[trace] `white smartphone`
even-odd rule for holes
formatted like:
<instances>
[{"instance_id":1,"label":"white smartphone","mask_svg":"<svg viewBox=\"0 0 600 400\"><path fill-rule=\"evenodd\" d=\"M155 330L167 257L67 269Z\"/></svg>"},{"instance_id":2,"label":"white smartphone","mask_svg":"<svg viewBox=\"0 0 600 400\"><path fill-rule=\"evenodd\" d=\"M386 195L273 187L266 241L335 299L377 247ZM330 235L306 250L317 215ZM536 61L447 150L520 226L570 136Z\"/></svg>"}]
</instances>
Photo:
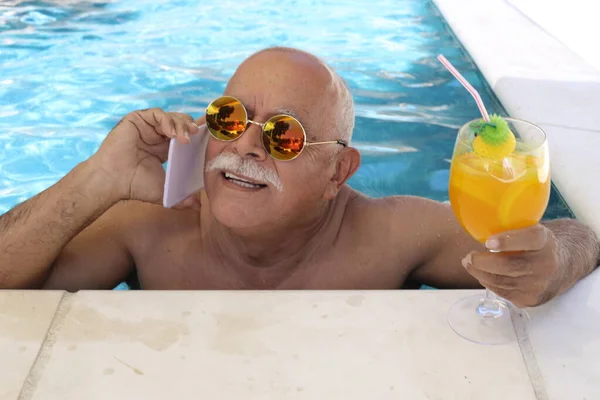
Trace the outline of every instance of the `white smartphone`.
<instances>
[{"instance_id":1,"label":"white smartphone","mask_svg":"<svg viewBox=\"0 0 600 400\"><path fill-rule=\"evenodd\" d=\"M163 206L167 208L171 208L186 198L202 189L204 185L204 166L207 147L210 135L208 133L205 125L200 125L198 134L190 135L191 143L185 144L181 144L175 139L171 139L169 148L163 200Z\"/></svg>"}]
</instances>

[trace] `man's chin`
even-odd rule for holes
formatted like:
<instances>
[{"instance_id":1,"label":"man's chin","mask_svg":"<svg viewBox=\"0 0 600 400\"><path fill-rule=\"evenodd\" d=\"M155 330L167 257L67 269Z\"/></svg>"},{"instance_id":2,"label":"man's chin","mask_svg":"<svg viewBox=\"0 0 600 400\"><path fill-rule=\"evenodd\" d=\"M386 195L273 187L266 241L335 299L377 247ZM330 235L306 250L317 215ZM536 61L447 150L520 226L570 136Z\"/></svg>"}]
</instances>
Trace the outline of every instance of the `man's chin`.
<instances>
[{"instance_id":1,"label":"man's chin","mask_svg":"<svg viewBox=\"0 0 600 400\"><path fill-rule=\"evenodd\" d=\"M224 199L220 195L219 198L213 200L209 198L211 212L216 220L222 225L231 229L246 229L256 227L266 223L266 219L260 218L261 213L258 207L250 202L245 202L237 201L234 199Z\"/></svg>"},{"instance_id":2,"label":"man's chin","mask_svg":"<svg viewBox=\"0 0 600 400\"><path fill-rule=\"evenodd\" d=\"M234 231L245 231L256 228L264 224L259 221L255 218L250 218L246 215L241 215L237 213L217 212L213 212L214 218L223 226Z\"/></svg>"},{"instance_id":3,"label":"man's chin","mask_svg":"<svg viewBox=\"0 0 600 400\"><path fill-rule=\"evenodd\" d=\"M208 201L210 205L211 212L216 220L221 224L232 229L245 229L264 225L272 215L271 209L268 205L272 199L269 198L273 193L269 187L256 190L247 190L234 188L219 184L221 182L216 182L217 184L208 188L207 193Z\"/></svg>"}]
</instances>

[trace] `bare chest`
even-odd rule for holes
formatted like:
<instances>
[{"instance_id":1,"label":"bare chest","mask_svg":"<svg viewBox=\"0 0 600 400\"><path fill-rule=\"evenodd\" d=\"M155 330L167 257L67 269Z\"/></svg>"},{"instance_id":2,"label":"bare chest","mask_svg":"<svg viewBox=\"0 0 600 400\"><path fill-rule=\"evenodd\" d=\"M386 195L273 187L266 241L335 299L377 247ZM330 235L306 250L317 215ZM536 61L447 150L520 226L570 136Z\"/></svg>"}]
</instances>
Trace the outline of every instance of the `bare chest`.
<instances>
[{"instance_id":1,"label":"bare chest","mask_svg":"<svg viewBox=\"0 0 600 400\"><path fill-rule=\"evenodd\" d=\"M141 254L135 254L136 267L142 288L161 290L261 290L291 290L312 289L316 290L387 289L396 289L402 287L411 269L409 260L398 260L375 246L365 243L349 245L341 244L285 268L269 267L228 262L218 255L202 249L190 249L173 242L151 247Z\"/></svg>"}]
</instances>

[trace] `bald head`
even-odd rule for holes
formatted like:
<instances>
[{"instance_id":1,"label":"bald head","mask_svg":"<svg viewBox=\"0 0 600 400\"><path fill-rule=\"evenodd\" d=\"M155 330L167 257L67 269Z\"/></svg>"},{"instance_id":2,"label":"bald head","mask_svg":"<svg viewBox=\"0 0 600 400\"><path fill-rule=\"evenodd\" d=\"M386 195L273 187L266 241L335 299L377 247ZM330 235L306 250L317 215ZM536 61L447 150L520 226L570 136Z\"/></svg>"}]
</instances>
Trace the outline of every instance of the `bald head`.
<instances>
[{"instance_id":1,"label":"bald head","mask_svg":"<svg viewBox=\"0 0 600 400\"><path fill-rule=\"evenodd\" d=\"M270 48L254 54L242 63L228 82L224 95L237 98L244 106L250 120L256 123L247 125L243 135L232 141L209 140L206 156L208 162L230 154L236 159L275 173L284 191L260 189L256 192L234 192L231 187L235 183L224 181L222 172L210 170L205 174L206 193L211 203L211 211L221 223L231 227L239 226L257 228L279 226L289 228L310 220L309 226L314 226L314 221L322 221L324 210L330 210L327 206L345 186L360 164L360 154L356 148L343 146L335 140L350 141L354 124L354 112L351 94L341 78L320 59L306 52L288 48ZM332 142L303 148L302 154L291 162L281 162L269 156L273 142L265 135L264 127L258 126L278 114L287 114L295 117L303 124L308 142ZM260 182L267 180L252 176L245 170L239 174Z\"/></svg>"},{"instance_id":2,"label":"bald head","mask_svg":"<svg viewBox=\"0 0 600 400\"><path fill-rule=\"evenodd\" d=\"M233 88L252 85L263 94L256 95L257 109L261 102L268 102L268 98L277 95L284 97L282 109L288 108L296 114L300 115L300 119L307 129L309 140L345 140L350 143L354 126L354 105L351 93L342 78L321 59L305 51L284 47L272 47L260 51L247 58L236 71L227 86L226 93ZM275 90L280 93L268 93Z\"/></svg>"}]
</instances>

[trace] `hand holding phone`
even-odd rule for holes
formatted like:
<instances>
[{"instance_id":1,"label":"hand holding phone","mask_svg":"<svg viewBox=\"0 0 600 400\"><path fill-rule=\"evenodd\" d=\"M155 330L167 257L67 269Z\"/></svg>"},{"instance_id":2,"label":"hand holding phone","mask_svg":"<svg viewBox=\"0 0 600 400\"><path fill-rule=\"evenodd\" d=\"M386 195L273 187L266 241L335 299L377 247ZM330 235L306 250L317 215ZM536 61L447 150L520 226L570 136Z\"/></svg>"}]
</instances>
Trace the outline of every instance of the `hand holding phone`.
<instances>
[{"instance_id":1,"label":"hand holding phone","mask_svg":"<svg viewBox=\"0 0 600 400\"><path fill-rule=\"evenodd\" d=\"M207 146L210 135L208 133L205 125L201 125L198 133L190 136L191 143L183 144L179 143L176 139L171 139L169 149L166 176L164 188L163 206L167 208L171 208L204 187L204 166Z\"/></svg>"}]
</instances>

